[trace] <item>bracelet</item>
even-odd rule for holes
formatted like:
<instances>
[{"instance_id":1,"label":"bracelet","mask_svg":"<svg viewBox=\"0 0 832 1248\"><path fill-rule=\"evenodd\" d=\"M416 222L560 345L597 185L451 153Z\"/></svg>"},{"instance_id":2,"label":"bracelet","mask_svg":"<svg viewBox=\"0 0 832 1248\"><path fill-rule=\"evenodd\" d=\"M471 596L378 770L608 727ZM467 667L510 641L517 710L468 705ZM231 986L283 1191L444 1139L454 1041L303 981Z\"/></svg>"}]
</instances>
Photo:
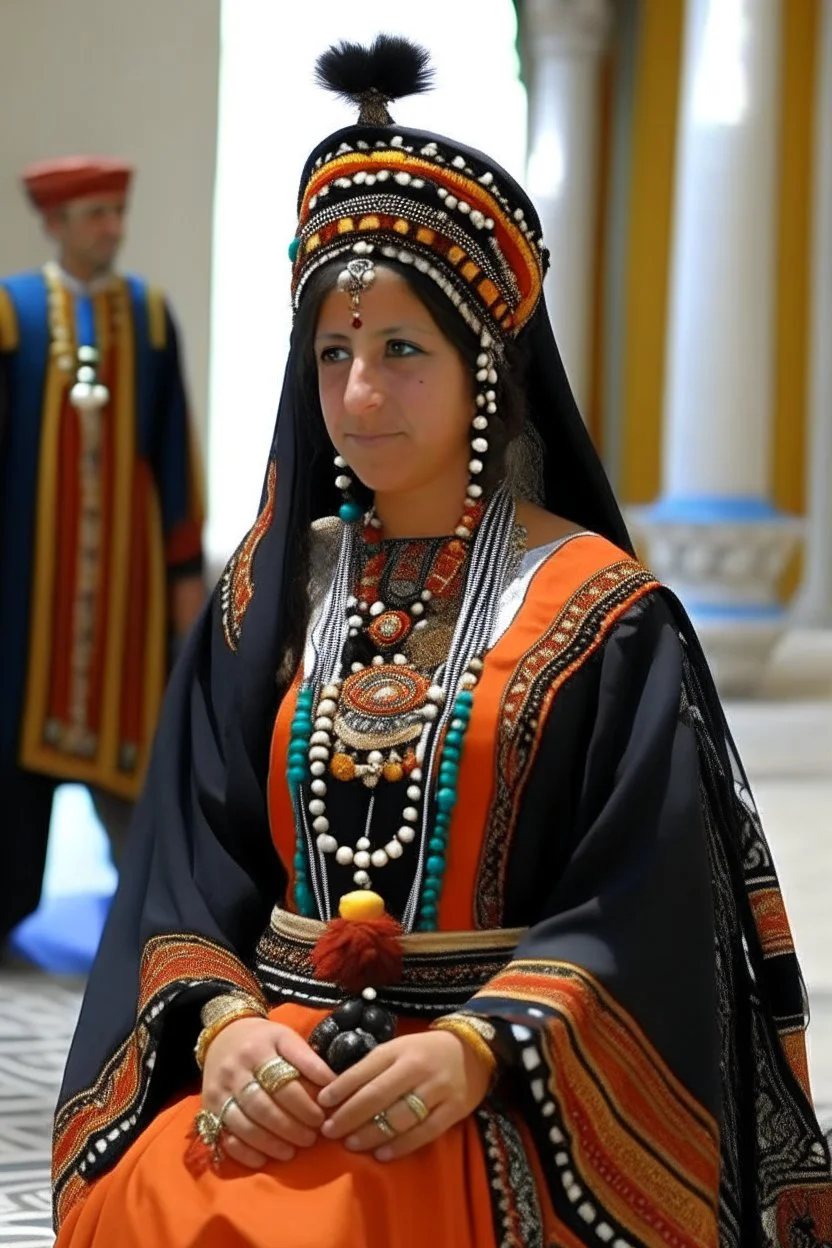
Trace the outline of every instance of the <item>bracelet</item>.
<instances>
[{"instance_id":1,"label":"bracelet","mask_svg":"<svg viewBox=\"0 0 832 1248\"><path fill-rule=\"evenodd\" d=\"M430 1024L430 1029L448 1031L454 1034L482 1059L489 1068L492 1084L498 1072L498 1061L492 1046L497 1034L494 1025L487 1020L475 1015L460 1013L454 1013L440 1017Z\"/></svg>"},{"instance_id":2,"label":"bracelet","mask_svg":"<svg viewBox=\"0 0 832 1248\"><path fill-rule=\"evenodd\" d=\"M267 1011L263 1004L253 997L246 994L225 994L212 999L201 1009L201 1019L203 1027L199 1034L194 1050L195 1059L199 1070L203 1069L208 1048L217 1035L229 1024L243 1018L252 1017L267 1018Z\"/></svg>"},{"instance_id":3,"label":"bracelet","mask_svg":"<svg viewBox=\"0 0 832 1248\"><path fill-rule=\"evenodd\" d=\"M221 994L212 998L202 1006L200 1014L201 1022L203 1027L209 1027L222 1018L231 1010L244 1005L255 1013L265 1016L267 1011L263 1002L249 993L240 992Z\"/></svg>"}]
</instances>

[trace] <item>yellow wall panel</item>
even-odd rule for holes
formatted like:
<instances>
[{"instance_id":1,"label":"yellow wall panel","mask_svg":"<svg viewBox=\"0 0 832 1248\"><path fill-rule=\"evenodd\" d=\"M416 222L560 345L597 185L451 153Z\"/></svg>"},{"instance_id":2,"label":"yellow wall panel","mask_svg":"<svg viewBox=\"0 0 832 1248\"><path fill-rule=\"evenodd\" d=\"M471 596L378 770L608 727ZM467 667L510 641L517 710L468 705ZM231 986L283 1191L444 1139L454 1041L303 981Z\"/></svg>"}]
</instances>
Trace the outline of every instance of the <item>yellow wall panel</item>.
<instances>
[{"instance_id":1,"label":"yellow wall panel","mask_svg":"<svg viewBox=\"0 0 832 1248\"><path fill-rule=\"evenodd\" d=\"M669 268L675 173L676 137L684 20L684 0L642 0L632 133L631 180L628 226L623 368L622 373L622 449L620 491L625 503L650 502L660 491L662 409Z\"/></svg>"},{"instance_id":2,"label":"yellow wall panel","mask_svg":"<svg viewBox=\"0 0 832 1248\"><path fill-rule=\"evenodd\" d=\"M782 6L781 116L776 315L775 374L772 485L774 503L785 511L803 512L805 501L804 483L806 448L811 246L811 212L813 185L814 108L816 71L816 48L820 16L818 0L790 0Z\"/></svg>"}]
</instances>

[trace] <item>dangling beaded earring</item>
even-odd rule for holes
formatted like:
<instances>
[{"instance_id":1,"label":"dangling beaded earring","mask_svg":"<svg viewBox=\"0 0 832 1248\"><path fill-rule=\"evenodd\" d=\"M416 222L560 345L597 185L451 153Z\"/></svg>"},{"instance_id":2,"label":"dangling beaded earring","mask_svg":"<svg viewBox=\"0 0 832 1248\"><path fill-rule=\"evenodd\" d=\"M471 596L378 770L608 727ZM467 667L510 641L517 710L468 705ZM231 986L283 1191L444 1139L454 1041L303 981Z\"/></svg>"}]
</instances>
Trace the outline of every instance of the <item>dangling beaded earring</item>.
<instances>
[{"instance_id":1,"label":"dangling beaded earring","mask_svg":"<svg viewBox=\"0 0 832 1248\"><path fill-rule=\"evenodd\" d=\"M346 460L340 455L336 455L334 462L339 474L335 477L335 485L343 494L344 500L339 509L339 518L346 524L353 523L362 519L364 512L359 503L350 497L349 490L353 483L352 477L345 471L348 467Z\"/></svg>"},{"instance_id":2,"label":"dangling beaded earring","mask_svg":"<svg viewBox=\"0 0 832 1248\"><path fill-rule=\"evenodd\" d=\"M490 335L484 331L480 338L481 351L477 358L477 370L475 375L477 390L475 399L476 411L472 423L472 434L471 443L472 457L469 463L470 480L467 488L463 514L460 524L455 531L459 538L471 538L473 515L483 494L483 488L479 479L484 470L483 458L489 448L486 432L489 425L489 417L496 413L496 386L498 379L492 347L493 341Z\"/></svg>"}]
</instances>

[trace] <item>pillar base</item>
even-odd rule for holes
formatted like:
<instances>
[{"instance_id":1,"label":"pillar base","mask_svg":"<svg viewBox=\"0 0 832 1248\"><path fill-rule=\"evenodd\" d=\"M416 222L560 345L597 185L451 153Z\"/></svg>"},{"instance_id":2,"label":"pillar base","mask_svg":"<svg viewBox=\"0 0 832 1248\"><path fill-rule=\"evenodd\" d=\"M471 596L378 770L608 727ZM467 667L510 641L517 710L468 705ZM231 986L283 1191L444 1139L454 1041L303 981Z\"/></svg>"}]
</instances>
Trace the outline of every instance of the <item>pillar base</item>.
<instances>
[{"instance_id":1,"label":"pillar base","mask_svg":"<svg viewBox=\"0 0 832 1248\"><path fill-rule=\"evenodd\" d=\"M787 626L788 614L779 597L779 580L803 533L802 520L781 514L762 499L705 499L663 500L649 507L628 509L627 516L647 563L659 578L680 597L695 625L721 694L737 697L754 696L759 690L772 653Z\"/></svg>"}]
</instances>

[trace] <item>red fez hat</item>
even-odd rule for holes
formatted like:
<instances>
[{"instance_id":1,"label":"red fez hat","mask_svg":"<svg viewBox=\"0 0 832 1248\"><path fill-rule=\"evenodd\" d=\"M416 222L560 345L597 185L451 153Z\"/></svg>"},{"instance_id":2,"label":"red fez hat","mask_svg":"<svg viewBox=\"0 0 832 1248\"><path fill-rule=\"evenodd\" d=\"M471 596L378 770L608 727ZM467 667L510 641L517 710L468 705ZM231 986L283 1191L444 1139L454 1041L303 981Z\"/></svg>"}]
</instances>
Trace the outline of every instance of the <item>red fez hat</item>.
<instances>
[{"instance_id":1,"label":"red fez hat","mask_svg":"<svg viewBox=\"0 0 832 1248\"><path fill-rule=\"evenodd\" d=\"M47 212L76 199L102 194L126 194L133 172L132 167L122 162L103 158L81 157L70 157L31 164L22 173L21 180L32 203L42 212Z\"/></svg>"}]
</instances>

